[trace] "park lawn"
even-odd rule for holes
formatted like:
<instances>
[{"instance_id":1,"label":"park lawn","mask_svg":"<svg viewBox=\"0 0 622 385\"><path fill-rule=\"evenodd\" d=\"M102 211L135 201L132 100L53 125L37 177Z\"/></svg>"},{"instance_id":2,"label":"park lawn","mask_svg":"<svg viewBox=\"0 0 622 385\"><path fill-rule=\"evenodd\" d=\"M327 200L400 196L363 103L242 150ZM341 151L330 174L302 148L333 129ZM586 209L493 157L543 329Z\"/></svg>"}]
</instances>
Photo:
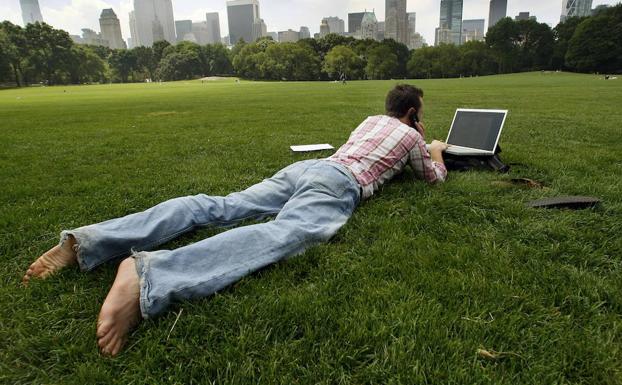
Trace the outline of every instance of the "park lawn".
<instances>
[{"instance_id":1,"label":"park lawn","mask_svg":"<svg viewBox=\"0 0 622 385\"><path fill-rule=\"evenodd\" d=\"M605 81L599 76L556 73L530 73L463 79L406 81L424 88L428 140L445 138L456 107L510 109L501 142L504 162L517 163L508 176L487 172L451 173L445 185L427 186L407 171L358 208L351 220L329 243L265 269L208 298L180 304L164 316L141 323L123 353L113 360L99 355L95 338L96 316L116 273L114 264L85 275L72 268L23 289L20 278L32 260L58 242L58 231L140 211L172 197L202 193L219 196L252 185L294 161L331 154L292 154L290 144L330 143L338 147L367 115L382 114L385 94L397 81L359 81L344 85L326 82L188 82L36 88L0 91L0 384L208 384L316 384L621 384L622 369L622 80ZM530 200L560 195L592 195L603 199L599 207L580 211L527 209L524 204ZM525 176L545 183L542 189L509 187L497 182ZM217 233L220 229L203 229L163 246L172 249ZM477 349L500 353L495 361L481 357Z\"/></svg>"}]
</instances>

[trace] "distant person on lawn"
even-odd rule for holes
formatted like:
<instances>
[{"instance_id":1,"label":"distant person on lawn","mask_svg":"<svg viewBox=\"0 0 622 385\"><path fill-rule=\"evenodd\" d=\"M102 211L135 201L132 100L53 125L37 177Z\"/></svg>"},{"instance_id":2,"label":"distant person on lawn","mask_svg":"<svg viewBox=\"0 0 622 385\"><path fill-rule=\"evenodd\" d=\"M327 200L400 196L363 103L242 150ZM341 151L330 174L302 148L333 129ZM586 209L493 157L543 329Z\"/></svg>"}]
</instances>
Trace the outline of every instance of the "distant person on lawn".
<instances>
[{"instance_id":1,"label":"distant person on lawn","mask_svg":"<svg viewBox=\"0 0 622 385\"><path fill-rule=\"evenodd\" d=\"M142 212L96 224L62 232L60 243L37 259L28 269L23 279L25 285L34 277L44 278L65 266L77 263L83 271L90 271L107 262L122 259L116 278L102 306L97 323L98 345L104 354L117 355L125 345L129 333L142 319L152 318L166 310L172 302L211 295L260 268L300 253L312 245L327 241L345 224L361 201L370 197L384 184L410 164L416 178L431 183L444 181L447 175L442 153L448 147L444 142L432 141L428 152L425 145L424 126L413 119L415 113L420 121L423 116L423 90L409 85L397 85L386 97L386 115L368 117L350 136L347 142L330 158L299 161L281 170L273 176L241 192L236 192L224 197L201 195L183 197L169 200ZM235 228L187 246L173 250L150 251L182 234L203 226L231 226L247 219L259 219L276 216L273 221Z\"/></svg>"}]
</instances>

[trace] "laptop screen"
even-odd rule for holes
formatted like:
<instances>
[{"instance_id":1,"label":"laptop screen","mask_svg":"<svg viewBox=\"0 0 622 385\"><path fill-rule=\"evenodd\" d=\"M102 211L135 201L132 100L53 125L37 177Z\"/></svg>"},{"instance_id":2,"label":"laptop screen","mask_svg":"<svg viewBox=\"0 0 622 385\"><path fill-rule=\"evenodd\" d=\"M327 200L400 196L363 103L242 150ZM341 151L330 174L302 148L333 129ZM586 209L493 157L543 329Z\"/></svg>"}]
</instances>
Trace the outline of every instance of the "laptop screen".
<instances>
[{"instance_id":1,"label":"laptop screen","mask_svg":"<svg viewBox=\"0 0 622 385\"><path fill-rule=\"evenodd\" d=\"M453 145L478 149L489 151L493 151L501 128L505 117L505 112L501 111L473 111L457 110L455 118L447 143Z\"/></svg>"}]
</instances>

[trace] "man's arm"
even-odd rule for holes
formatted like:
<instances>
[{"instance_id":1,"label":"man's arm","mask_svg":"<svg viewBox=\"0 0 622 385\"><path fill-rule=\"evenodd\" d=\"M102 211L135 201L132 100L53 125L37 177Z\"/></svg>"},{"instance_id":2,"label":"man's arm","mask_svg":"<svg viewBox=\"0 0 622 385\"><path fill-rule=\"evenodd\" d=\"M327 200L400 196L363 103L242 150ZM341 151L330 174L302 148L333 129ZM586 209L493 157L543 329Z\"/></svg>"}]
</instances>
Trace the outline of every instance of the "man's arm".
<instances>
[{"instance_id":1,"label":"man's arm","mask_svg":"<svg viewBox=\"0 0 622 385\"><path fill-rule=\"evenodd\" d=\"M423 127L417 127L418 134L413 148L409 151L409 161L417 178L424 180L429 183L443 182L448 174L444 164L442 152L448 147L445 143L434 140L430 146L430 152L426 149L424 137L420 133L425 131Z\"/></svg>"}]
</instances>

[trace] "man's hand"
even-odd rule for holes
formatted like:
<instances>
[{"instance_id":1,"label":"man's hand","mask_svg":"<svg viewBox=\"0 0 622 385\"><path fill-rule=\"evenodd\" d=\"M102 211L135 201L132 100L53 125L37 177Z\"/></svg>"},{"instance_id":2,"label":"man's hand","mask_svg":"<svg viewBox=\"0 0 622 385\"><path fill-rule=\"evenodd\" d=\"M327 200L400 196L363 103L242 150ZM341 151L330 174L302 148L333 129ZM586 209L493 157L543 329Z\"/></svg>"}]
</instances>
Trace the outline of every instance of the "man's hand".
<instances>
[{"instance_id":1,"label":"man's hand","mask_svg":"<svg viewBox=\"0 0 622 385\"><path fill-rule=\"evenodd\" d=\"M444 164L443 155L442 153L449 147L446 143L437 140L433 140L429 147L430 157L431 155L432 160L438 163Z\"/></svg>"},{"instance_id":2,"label":"man's hand","mask_svg":"<svg viewBox=\"0 0 622 385\"><path fill-rule=\"evenodd\" d=\"M414 127L420 134L425 141L425 127L423 123L419 122L415 122L415 127Z\"/></svg>"}]
</instances>

